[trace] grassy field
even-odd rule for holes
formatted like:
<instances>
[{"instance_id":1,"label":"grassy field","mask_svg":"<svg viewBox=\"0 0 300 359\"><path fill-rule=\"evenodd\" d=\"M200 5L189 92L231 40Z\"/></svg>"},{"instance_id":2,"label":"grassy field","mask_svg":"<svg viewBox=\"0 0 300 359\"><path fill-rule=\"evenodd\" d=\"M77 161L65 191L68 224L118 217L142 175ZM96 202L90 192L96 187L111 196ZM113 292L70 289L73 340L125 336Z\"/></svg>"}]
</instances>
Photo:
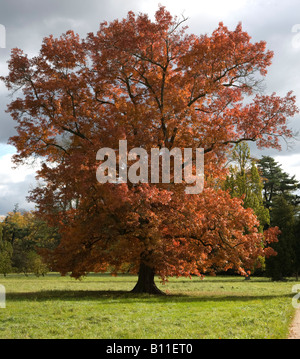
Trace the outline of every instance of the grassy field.
<instances>
[{"instance_id":1,"label":"grassy field","mask_svg":"<svg viewBox=\"0 0 300 359\"><path fill-rule=\"evenodd\" d=\"M239 338L244 339L259 338L287 338L290 324L295 312L292 306L292 287L296 282L275 283L263 278L255 278L249 283L238 277L208 277L203 280L173 279L165 286L159 286L169 295L165 297L139 296L125 293L134 287L137 277L127 276L112 277L107 275L92 275L81 281L65 278L53 274L42 278L18 276L12 275L5 279L0 277L0 283L7 288L7 309L0 309L0 339L28 338L75 338L124 339L166 339Z\"/></svg>"}]
</instances>

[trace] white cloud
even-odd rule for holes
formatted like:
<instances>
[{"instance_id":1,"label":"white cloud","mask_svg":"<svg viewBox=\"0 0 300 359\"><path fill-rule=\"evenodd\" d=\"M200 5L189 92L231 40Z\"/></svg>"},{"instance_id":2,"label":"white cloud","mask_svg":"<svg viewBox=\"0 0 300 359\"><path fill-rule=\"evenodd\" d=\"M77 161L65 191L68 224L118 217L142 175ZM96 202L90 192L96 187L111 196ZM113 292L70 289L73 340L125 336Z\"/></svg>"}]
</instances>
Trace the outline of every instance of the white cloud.
<instances>
[{"instance_id":1,"label":"white cloud","mask_svg":"<svg viewBox=\"0 0 300 359\"><path fill-rule=\"evenodd\" d=\"M12 159L13 154L11 153L0 156L0 215L5 215L9 211L13 209L15 204L19 204L19 207L23 209L29 210L34 208L34 205L27 202L26 197L29 191L34 187L36 183L35 176L37 167L21 166L16 169L13 168L14 166Z\"/></svg>"},{"instance_id":2,"label":"white cloud","mask_svg":"<svg viewBox=\"0 0 300 359\"><path fill-rule=\"evenodd\" d=\"M289 156L277 156L276 155L275 160L282 165L282 169L291 176L293 176L295 175L297 180L300 181L300 154L293 154Z\"/></svg>"},{"instance_id":3,"label":"white cloud","mask_svg":"<svg viewBox=\"0 0 300 359\"><path fill-rule=\"evenodd\" d=\"M15 165L12 162L12 156L11 154L7 154L1 157L0 158L0 186L3 185L18 183L23 182L26 178L26 177L34 174L35 173L35 169L28 166L21 166L16 169L14 169Z\"/></svg>"},{"instance_id":4,"label":"white cloud","mask_svg":"<svg viewBox=\"0 0 300 359\"><path fill-rule=\"evenodd\" d=\"M209 0L211 1L203 0L187 0L183 1L179 0L162 0L161 3L163 5L170 11L174 14L180 15L184 12L186 16L192 16L201 15L203 16L208 15L214 17L219 17L220 14L223 18L229 15L233 11L231 10L237 11L243 8L247 4L247 0ZM143 12L154 13L157 9L158 2L140 1L139 6Z\"/></svg>"}]
</instances>

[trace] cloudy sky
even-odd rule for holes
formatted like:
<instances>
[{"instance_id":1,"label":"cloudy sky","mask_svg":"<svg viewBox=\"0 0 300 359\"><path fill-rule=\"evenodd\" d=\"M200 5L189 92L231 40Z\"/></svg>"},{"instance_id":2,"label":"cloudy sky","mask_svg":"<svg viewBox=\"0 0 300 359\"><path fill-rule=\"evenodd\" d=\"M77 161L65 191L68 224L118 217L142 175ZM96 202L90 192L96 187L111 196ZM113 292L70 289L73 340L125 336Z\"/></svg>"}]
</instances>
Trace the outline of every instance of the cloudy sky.
<instances>
[{"instance_id":1,"label":"cloudy sky","mask_svg":"<svg viewBox=\"0 0 300 359\"><path fill-rule=\"evenodd\" d=\"M19 47L30 56L34 56L39 50L43 38L51 34L58 36L71 28L84 37L89 32L97 32L100 22L112 20L125 17L128 11L144 12L152 16L160 3L175 15L183 14L189 18L189 31L196 34L210 33L217 27L219 22L223 21L230 29L234 29L238 23L242 22L245 30L257 41L263 40L267 41L269 49L275 51L275 57L266 82L266 93L276 92L281 95L285 95L289 90L293 90L297 96L300 108L300 0L209 0L84 0L0 0L0 47L3 46L3 27L6 31L6 48L0 48L0 75L7 75L7 62L12 48ZM31 209L35 206L26 202L27 193L35 184L35 173L34 168L24 167L12 170L11 158L15 151L13 147L7 145L7 141L15 132L13 122L5 112L9 97L4 85L0 82L0 215L4 215L18 203L21 208ZM284 144L282 152L274 151L260 152L253 148L255 155L270 154L278 160L286 171L300 179L300 136L299 140L295 140L292 148L287 148ZM293 129L300 132L300 115L289 124Z\"/></svg>"}]
</instances>

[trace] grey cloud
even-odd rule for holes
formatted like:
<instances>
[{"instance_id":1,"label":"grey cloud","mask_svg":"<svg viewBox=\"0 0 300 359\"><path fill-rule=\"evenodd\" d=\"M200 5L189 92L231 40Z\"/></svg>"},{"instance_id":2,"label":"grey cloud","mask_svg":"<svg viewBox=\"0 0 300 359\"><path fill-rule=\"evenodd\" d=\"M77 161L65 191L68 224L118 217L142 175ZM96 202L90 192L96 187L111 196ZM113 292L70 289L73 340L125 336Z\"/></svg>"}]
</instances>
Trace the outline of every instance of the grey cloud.
<instances>
[{"instance_id":1,"label":"grey cloud","mask_svg":"<svg viewBox=\"0 0 300 359\"><path fill-rule=\"evenodd\" d=\"M15 124L10 117L5 111L6 111L7 105L9 102L9 98L5 95L0 95L0 143L7 143L8 139L16 134L15 125Z\"/></svg>"},{"instance_id":2,"label":"grey cloud","mask_svg":"<svg viewBox=\"0 0 300 359\"><path fill-rule=\"evenodd\" d=\"M126 16L129 10L139 11L141 6L145 6L146 2L134 0L125 1L121 0L74 0L70 1L64 0L9 0L0 0L0 22L7 27L7 50L0 49L0 64L2 69L9 56L10 48L19 47L32 56L39 50L42 39L50 34L59 35L71 28L83 36L88 32L97 30L101 21L108 21ZM266 40L270 49L275 51L275 57L266 80L266 89L268 93L275 91L281 95L292 89L300 99L300 71L299 67L300 49L296 52L292 45L293 35L291 31L293 25L300 23L300 4L298 0L288 0L283 2L278 0L260 1L248 1L246 7L237 11L233 9L229 16L222 18L218 18L213 15L209 16L193 15L193 8L189 6L185 10L185 3L181 6L189 20L190 31L198 34L213 31L221 20L232 29L241 21L244 28L252 36L255 41ZM8 100L1 91L0 96L0 143L5 142L14 132L14 125L4 111ZM300 131L300 118L292 121L293 129ZM300 146L296 145L295 150L300 153Z\"/></svg>"},{"instance_id":3,"label":"grey cloud","mask_svg":"<svg viewBox=\"0 0 300 359\"><path fill-rule=\"evenodd\" d=\"M100 22L107 20L111 20L116 17L123 16L128 12L133 5L133 1L109 0L74 0L70 1L64 0L45 0L41 1L37 0L9 0L11 1L0 0L0 22L7 27L8 46L27 48L38 48L42 38L51 34L58 36L71 28L83 35L87 32L93 31L97 31Z\"/></svg>"},{"instance_id":4,"label":"grey cloud","mask_svg":"<svg viewBox=\"0 0 300 359\"><path fill-rule=\"evenodd\" d=\"M45 0L41 1L37 0L0 0L0 23L6 27L7 39L7 49L0 49L0 75L6 75L7 71L7 63L12 48L18 47L31 56L35 55L39 51L43 38L52 34L57 37L71 28L82 36L84 36L89 32L97 32L100 22L126 16L127 12L134 7L134 1L112 0L85 0L87 1L75 0L70 1L64 0ZM7 103L9 103L8 93L0 87L0 143L6 143L9 137L15 134L14 128L15 124L5 112Z\"/></svg>"},{"instance_id":5,"label":"grey cloud","mask_svg":"<svg viewBox=\"0 0 300 359\"><path fill-rule=\"evenodd\" d=\"M1 70L9 57L10 49L18 46L31 55L35 54L39 49L43 38L50 34L59 35L71 28L83 36L88 32L97 30L101 21L108 21L125 16L129 10L139 11L140 7L147 3L134 0L127 1L119 0L75 0L71 1L63 0L9 0L0 0L0 22L7 27L7 50L0 49L0 60ZM190 31L198 34L213 31L221 20L232 29L236 26L238 22L242 22L244 28L252 36L255 41L266 40L270 49L275 51L275 57L266 80L266 89L268 93L275 91L281 95L292 89L300 99L300 71L299 66L300 48L297 52L292 46L293 35L291 31L293 25L300 23L300 4L298 0L289 0L285 1L271 0L263 2L254 0L247 3L246 7L237 11L233 9L229 16L222 18L218 18L213 15L209 16L193 15L193 9L182 4L182 8L189 20ZM6 142L9 136L14 135L14 125L5 112L7 97L1 91L0 96L0 142ZM300 131L300 117L290 123L296 131ZM296 143L294 150L300 154L300 146Z\"/></svg>"},{"instance_id":6,"label":"grey cloud","mask_svg":"<svg viewBox=\"0 0 300 359\"><path fill-rule=\"evenodd\" d=\"M26 195L33 186L35 182L35 175L30 175L26 177L24 182L15 183L11 183L5 187L9 188L9 190L5 189L4 194L2 193L0 188L0 215L6 215L6 213L13 210L15 204L19 204L19 208L23 209L30 210L34 209L34 203L29 203L26 199ZM2 186L2 180L1 183Z\"/></svg>"}]
</instances>

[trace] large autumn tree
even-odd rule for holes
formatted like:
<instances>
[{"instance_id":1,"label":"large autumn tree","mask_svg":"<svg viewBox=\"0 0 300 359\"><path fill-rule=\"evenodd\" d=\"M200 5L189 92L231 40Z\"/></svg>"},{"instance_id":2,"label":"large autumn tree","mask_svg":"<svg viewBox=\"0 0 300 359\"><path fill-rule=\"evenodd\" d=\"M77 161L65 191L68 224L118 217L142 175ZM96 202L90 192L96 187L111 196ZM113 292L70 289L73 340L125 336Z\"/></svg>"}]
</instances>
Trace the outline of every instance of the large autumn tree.
<instances>
[{"instance_id":1,"label":"large autumn tree","mask_svg":"<svg viewBox=\"0 0 300 359\"><path fill-rule=\"evenodd\" d=\"M91 33L83 40L71 30L57 39L52 36L45 38L38 56L29 59L20 49L14 49L9 64L10 73L4 80L9 90L22 90L22 95L11 102L8 111L17 123L18 134L9 141L17 147L18 153L15 158L17 164L36 157L44 163L38 175L44 184L33 191L31 197L37 204L40 215L51 224L60 226L61 242L55 251L47 254L52 268L64 274L70 273L77 278L92 272L129 270L140 275L134 292L159 293L154 281L154 275L158 275L164 280L169 276L191 276L215 271L233 269L245 275L244 268L250 268L258 256L265 255L267 251L262 245L276 239L276 228L263 234L258 231L259 224L253 210L244 208L241 199L233 198L220 187L227 173L224 167L227 150L234 144L244 141L256 141L259 147L280 147L279 137L292 135L286 125L287 119L297 112L294 96L289 92L285 98L256 94L260 83L271 63L273 53L266 50L266 42L253 43L240 24L232 32L221 23L211 36L188 34L184 19L173 17L163 6L156 12L154 22L145 14L129 13L126 19L101 24L100 29L96 34ZM205 189L200 195L185 195L185 184L99 184L96 180L96 152L105 146L117 150L120 140L128 140L128 148L141 147L150 152L150 148L205 148Z\"/></svg>"}]
</instances>

